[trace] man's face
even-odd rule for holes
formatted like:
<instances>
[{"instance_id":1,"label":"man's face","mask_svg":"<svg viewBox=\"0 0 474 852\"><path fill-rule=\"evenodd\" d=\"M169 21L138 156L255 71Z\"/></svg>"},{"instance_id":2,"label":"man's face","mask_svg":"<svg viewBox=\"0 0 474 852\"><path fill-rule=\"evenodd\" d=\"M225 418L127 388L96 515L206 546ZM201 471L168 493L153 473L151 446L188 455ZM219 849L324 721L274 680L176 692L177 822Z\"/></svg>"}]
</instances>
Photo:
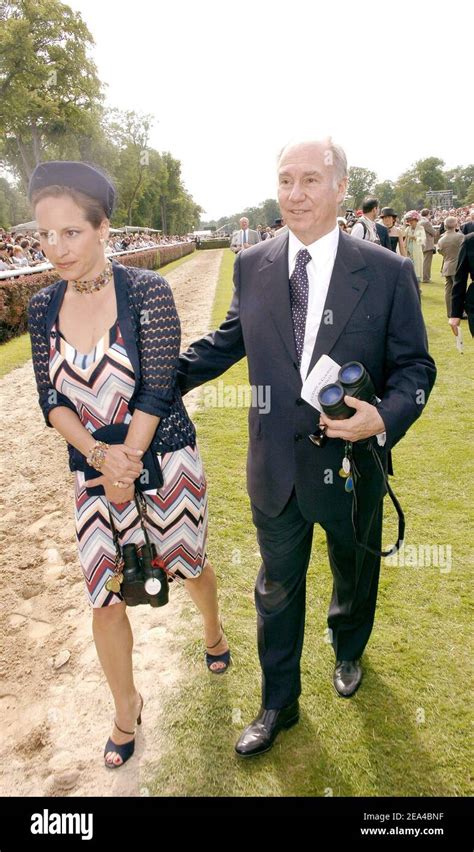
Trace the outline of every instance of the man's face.
<instances>
[{"instance_id":1,"label":"man's face","mask_svg":"<svg viewBox=\"0 0 474 852\"><path fill-rule=\"evenodd\" d=\"M249 220L246 218L242 218L241 220L240 218L240 223L241 229L245 230L248 229L249 225Z\"/></svg>"},{"instance_id":2,"label":"man's face","mask_svg":"<svg viewBox=\"0 0 474 852\"><path fill-rule=\"evenodd\" d=\"M383 225L389 229L390 229L394 226L395 222L395 218L392 216L384 216L383 215L382 220Z\"/></svg>"},{"instance_id":3,"label":"man's face","mask_svg":"<svg viewBox=\"0 0 474 852\"><path fill-rule=\"evenodd\" d=\"M334 187L334 171L331 152L321 141L290 146L284 150L278 166L278 196L281 213L291 231L307 246L334 228L339 204L345 198L347 179L342 180Z\"/></svg>"}]
</instances>

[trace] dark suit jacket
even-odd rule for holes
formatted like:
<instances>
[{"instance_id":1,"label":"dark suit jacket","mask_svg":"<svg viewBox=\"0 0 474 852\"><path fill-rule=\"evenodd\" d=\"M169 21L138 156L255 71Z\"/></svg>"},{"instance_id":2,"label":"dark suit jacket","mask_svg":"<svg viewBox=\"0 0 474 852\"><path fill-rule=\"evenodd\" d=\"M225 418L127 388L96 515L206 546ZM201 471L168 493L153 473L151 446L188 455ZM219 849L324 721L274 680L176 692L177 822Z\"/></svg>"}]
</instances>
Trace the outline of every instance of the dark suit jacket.
<instances>
[{"instance_id":1,"label":"dark suit jacket","mask_svg":"<svg viewBox=\"0 0 474 852\"><path fill-rule=\"evenodd\" d=\"M382 224L376 222L375 225L380 241L380 245L388 249L392 250L392 247L389 234L389 230Z\"/></svg>"},{"instance_id":2,"label":"dark suit jacket","mask_svg":"<svg viewBox=\"0 0 474 852\"><path fill-rule=\"evenodd\" d=\"M234 295L227 317L218 330L196 342L180 358L178 380L183 393L219 375L247 354L250 385L271 387L271 408L265 415L253 406L249 411L250 438L247 469L248 490L253 503L267 515L276 516L281 512L295 487L301 511L312 522L346 517L352 503L352 496L344 491L344 481L338 474L344 453L344 441L330 438L324 448L315 447L308 437L319 424L319 412L301 399L302 382L297 362L290 306L288 267L288 236L250 247L236 258L234 270ZM324 352L341 364L351 360L360 360L369 371L381 402L379 409L387 430L387 443L381 454L385 463L388 451L404 434L421 413L435 379L436 371L433 359L429 355L417 284L411 261L389 252L381 252L379 246L340 233L337 252L321 325L317 337L309 369ZM371 489L371 499L379 500L384 492L383 478L374 474L374 463L364 443L354 447L362 478L362 488Z\"/></svg>"},{"instance_id":3,"label":"dark suit jacket","mask_svg":"<svg viewBox=\"0 0 474 852\"><path fill-rule=\"evenodd\" d=\"M474 232L474 221L471 220L466 222L461 226L460 231L466 236L469 234Z\"/></svg>"},{"instance_id":4,"label":"dark suit jacket","mask_svg":"<svg viewBox=\"0 0 474 852\"><path fill-rule=\"evenodd\" d=\"M451 311L451 317L462 318L464 310L469 314L474 314L474 232L465 237L464 241L460 249L457 268L455 274L452 292ZM468 278L469 274L472 280L468 289L467 285Z\"/></svg>"}]
</instances>

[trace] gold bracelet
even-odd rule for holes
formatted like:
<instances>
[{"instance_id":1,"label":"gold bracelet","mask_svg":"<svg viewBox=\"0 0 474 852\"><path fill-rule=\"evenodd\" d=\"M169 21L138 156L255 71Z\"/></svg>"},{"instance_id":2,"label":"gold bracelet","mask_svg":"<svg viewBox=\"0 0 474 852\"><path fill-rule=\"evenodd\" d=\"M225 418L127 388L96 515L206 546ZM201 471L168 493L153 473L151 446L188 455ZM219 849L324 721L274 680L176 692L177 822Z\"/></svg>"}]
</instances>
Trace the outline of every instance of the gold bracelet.
<instances>
[{"instance_id":1,"label":"gold bracelet","mask_svg":"<svg viewBox=\"0 0 474 852\"><path fill-rule=\"evenodd\" d=\"M97 441L87 457L87 463L95 469L100 471L102 467L105 460L107 451L110 446L106 443L101 441Z\"/></svg>"}]
</instances>

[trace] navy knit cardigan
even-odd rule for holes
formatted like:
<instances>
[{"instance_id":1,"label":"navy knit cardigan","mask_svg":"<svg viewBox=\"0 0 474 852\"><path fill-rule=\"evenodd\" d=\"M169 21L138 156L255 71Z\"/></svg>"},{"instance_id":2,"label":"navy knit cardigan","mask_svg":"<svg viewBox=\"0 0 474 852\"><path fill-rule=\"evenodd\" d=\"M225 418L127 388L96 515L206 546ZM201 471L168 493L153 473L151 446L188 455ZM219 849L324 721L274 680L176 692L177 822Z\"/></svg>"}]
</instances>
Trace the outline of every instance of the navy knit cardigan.
<instances>
[{"instance_id":1,"label":"navy knit cardigan","mask_svg":"<svg viewBox=\"0 0 474 852\"><path fill-rule=\"evenodd\" d=\"M155 452L166 453L187 446L195 446L195 430L183 404L177 381L177 371L180 343L180 324L171 289L166 281L153 271L127 267L112 261L119 327L135 374L135 388L128 405L131 412L136 409L162 418L149 447ZM33 363L40 405L47 425L51 426L48 415L55 407L66 406L77 414L76 405L52 386L49 373L50 333L59 311L67 285L63 279L33 294L28 307L28 322L31 339ZM70 470L80 469L81 453L68 443Z\"/></svg>"}]
</instances>

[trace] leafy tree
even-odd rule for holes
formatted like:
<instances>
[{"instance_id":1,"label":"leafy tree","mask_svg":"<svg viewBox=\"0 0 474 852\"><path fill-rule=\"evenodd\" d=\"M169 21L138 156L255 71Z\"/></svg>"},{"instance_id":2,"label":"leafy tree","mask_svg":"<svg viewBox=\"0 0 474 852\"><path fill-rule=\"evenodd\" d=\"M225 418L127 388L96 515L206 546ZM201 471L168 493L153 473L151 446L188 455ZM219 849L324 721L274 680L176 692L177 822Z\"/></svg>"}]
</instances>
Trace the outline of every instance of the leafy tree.
<instances>
[{"instance_id":1,"label":"leafy tree","mask_svg":"<svg viewBox=\"0 0 474 852\"><path fill-rule=\"evenodd\" d=\"M353 197L355 206L359 208L365 197L372 194L377 177L376 173L368 169L354 166L349 168L348 195Z\"/></svg>"},{"instance_id":2,"label":"leafy tree","mask_svg":"<svg viewBox=\"0 0 474 852\"><path fill-rule=\"evenodd\" d=\"M470 187L467 192L464 200L464 204L468 205L469 204L474 204L474 182L472 183L471 183Z\"/></svg>"},{"instance_id":3,"label":"leafy tree","mask_svg":"<svg viewBox=\"0 0 474 852\"><path fill-rule=\"evenodd\" d=\"M446 188L452 188L457 199L456 205L460 206L470 202L466 200L467 195L471 186L474 181L474 163L465 167L459 166L445 172Z\"/></svg>"},{"instance_id":4,"label":"leafy tree","mask_svg":"<svg viewBox=\"0 0 474 852\"><path fill-rule=\"evenodd\" d=\"M277 218L280 218L281 214L278 202L274 199L266 199L263 203L261 207L262 213L260 218L262 223L268 226L272 226Z\"/></svg>"},{"instance_id":5,"label":"leafy tree","mask_svg":"<svg viewBox=\"0 0 474 852\"><path fill-rule=\"evenodd\" d=\"M426 191L431 190L440 190L445 189L446 178L442 170L445 161L435 157L430 157L416 162L414 166L414 171L417 178Z\"/></svg>"},{"instance_id":6,"label":"leafy tree","mask_svg":"<svg viewBox=\"0 0 474 852\"><path fill-rule=\"evenodd\" d=\"M391 206L395 195L395 186L393 182L389 180L385 180L385 181L375 184L374 191L374 195L378 200L381 207L386 206Z\"/></svg>"},{"instance_id":7,"label":"leafy tree","mask_svg":"<svg viewBox=\"0 0 474 852\"><path fill-rule=\"evenodd\" d=\"M20 177L25 187L36 164L42 160L65 157L78 150L78 137L92 136L102 95L95 65L87 55L87 50L93 43L93 38L80 14L57 0L18 0L2 4L0 15L2 24L0 38L0 122L4 132L0 150L1 159Z\"/></svg>"},{"instance_id":8,"label":"leafy tree","mask_svg":"<svg viewBox=\"0 0 474 852\"><path fill-rule=\"evenodd\" d=\"M116 216L125 219L128 225L134 224L133 215L146 184L149 174L149 155L148 146L149 132L152 121L152 115L139 115L133 111L121 112L115 109L110 111L108 129L111 147L115 145L118 150L117 167L117 184L119 201Z\"/></svg>"},{"instance_id":9,"label":"leafy tree","mask_svg":"<svg viewBox=\"0 0 474 852\"><path fill-rule=\"evenodd\" d=\"M6 178L0 178L0 227L7 229L16 224L27 221L31 218L31 212L29 203L23 191L8 182Z\"/></svg>"},{"instance_id":10,"label":"leafy tree","mask_svg":"<svg viewBox=\"0 0 474 852\"><path fill-rule=\"evenodd\" d=\"M395 194L392 203L400 213L410 209L415 209L420 206L423 206L426 191L421 183L415 167L413 167L402 174L395 183Z\"/></svg>"}]
</instances>

